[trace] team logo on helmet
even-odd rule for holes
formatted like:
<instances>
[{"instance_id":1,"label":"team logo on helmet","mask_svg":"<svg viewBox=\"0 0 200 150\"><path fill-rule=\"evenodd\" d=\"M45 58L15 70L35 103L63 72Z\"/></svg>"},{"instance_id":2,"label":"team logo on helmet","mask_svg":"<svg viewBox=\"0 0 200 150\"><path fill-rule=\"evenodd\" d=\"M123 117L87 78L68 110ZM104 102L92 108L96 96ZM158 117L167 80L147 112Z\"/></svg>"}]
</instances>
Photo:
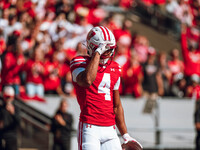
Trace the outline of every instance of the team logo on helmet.
<instances>
[{"instance_id":1,"label":"team logo on helmet","mask_svg":"<svg viewBox=\"0 0 200 150\"><path fill-rule=\"evenodd\" d=\"M96 33L95 32L91 30L88 34L87 36L87 40L90 40Z\"/></svg>"}]
</instances>

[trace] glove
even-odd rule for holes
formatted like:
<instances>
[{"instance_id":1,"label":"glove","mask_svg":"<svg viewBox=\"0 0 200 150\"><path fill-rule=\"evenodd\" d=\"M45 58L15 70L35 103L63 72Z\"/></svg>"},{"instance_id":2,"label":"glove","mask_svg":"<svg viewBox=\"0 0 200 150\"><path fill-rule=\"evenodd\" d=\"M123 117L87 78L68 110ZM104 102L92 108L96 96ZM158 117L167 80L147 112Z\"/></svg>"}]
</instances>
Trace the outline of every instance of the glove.
<instances>
[{"instance_id":1,"label":"glove","mask_svg":"<svg viewBox=\"0 0 200 150\"><path fill-rule=\"evenodd\" d=\"M129 142L130 141L131 141L135 142L139 144L142 149L143 147L137 140L133 138L127 133L125 134L121 137L125 140L124 141L125 144Z\"/></svg>"},{"instance_id":2,"label":"glove","mask_svg":"<svg viewBox=\"0 0 200 150\"><path fill-rule=\"evenodd\" d=\"M97 52L101 55L106 51L107 51L106 47L107 43L102 43L98 45L100 46L94 51Z\"/></svg>"}]
</instances>

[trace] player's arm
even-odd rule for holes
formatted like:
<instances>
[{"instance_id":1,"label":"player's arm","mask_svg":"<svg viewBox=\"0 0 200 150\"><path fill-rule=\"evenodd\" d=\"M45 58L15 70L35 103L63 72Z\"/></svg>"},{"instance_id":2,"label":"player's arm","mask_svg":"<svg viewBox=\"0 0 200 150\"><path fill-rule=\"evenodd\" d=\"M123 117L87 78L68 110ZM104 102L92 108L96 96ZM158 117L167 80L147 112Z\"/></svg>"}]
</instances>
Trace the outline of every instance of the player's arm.
<instances>
[{"instance_id":1,"label":"player's arm","mask_svg":"<svg viewBox=\"0 0 200 150\"><path fill-rule=\"evenodd\" d=\"M99 46L94 52L89 63L85 69L76 76L76 80L77 84L81 86L88 87L92 84L96 77L98 69L100 58L100 57L106 50L106 46L107 44L105 43L100 44Z\"/></svg>"},{"instance_id":2,"label":"player's arm","mask_svg":"<svg viewBox=\"0 0 200 150\"><path fill-rule=\"evenodd\" d=\"M85 70L78 74L78 76L76 78L77 84L79 84L81 86L88 87L92 84L96 77L99 63L100 58L100 54L97 52L95 52L91 58L91 59Z\"/></svg>"},{"instance_id":3,"label":"player's arm","mask_svg":"<svg viewBox=\"0 0 200 150\"><path fill-rule=\"evenodd\" d=\"M121 103L119 91L118 90L114 90L113 93L113 101L114 107L115 119L117 127L119 131L122 136L122 139L123 137L125 143L130 142L128 141L132 141L138 143L142 149L142 146L137 140L133 138L128 134L127 129L125 122L124 115L124 111Z\"/></svg>"},{"instance_id":4,"label":"player's arm","mask_svg":"<svg viewBox=\"0 0 200 150\"><path fill-rule=\"evenodd\" d=\"M127 133L127 128L125 122L124 115L124 111L121 103L119 91L118 90L114 90L113 93L113 98L114 108L115 118L116 124L121 135L123 135Z\"/></svg>"},{"instance_id":5,"label":"player's arm","mask_svg":"<svg viewBox=\"0 0 200 150\"><path fill-rule=\"evenodd\" d=\"M189 50L188 52L187 38L187 34L186 36L187 30L186 25L183 24L181 27L181 42L182 54L185 61L189 59L189 53L188 55Z\"/></svg>"}]
</instances>

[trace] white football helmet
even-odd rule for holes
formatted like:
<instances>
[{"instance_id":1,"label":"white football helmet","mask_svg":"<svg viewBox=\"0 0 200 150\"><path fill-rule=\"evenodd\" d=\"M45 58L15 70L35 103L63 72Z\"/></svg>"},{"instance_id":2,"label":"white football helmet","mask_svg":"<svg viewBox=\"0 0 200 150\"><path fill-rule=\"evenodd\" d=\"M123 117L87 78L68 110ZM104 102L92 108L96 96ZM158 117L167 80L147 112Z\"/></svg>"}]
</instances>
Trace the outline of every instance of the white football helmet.
<instances>
[{"instance_id":1,"label":"white football helmet","mask_svg":"<svg viewBox=\"0 0 200 150\"><path fill-rule=\"evenodd\" d=\"M108 60L112 57L113 57L115 48L116 48L116 42L115 38L113 34L107 27L102 26L98 26L93 28L89 31L89 32L87 36L87 49L89 56L92 56L93 52L98 48L100 44L106 44L106 51L110 50L111 52L109 56L105 56L102 54L100 59L100 63L102 64L106 64Z\"/></svg>"}]
</instances>

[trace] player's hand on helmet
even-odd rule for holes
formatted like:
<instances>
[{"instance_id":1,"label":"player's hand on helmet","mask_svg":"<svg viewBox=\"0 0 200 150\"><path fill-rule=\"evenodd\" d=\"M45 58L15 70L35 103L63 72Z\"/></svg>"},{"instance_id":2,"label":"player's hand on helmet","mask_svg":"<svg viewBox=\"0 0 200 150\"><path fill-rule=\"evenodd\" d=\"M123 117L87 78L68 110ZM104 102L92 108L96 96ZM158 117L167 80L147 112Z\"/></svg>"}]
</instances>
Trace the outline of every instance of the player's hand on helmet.
<instances>
[{"instance_id":1,"label":"player's hand on helmet","mask_svg":"<svg viewBox=\"0 0 200 150\"><path fill-rule=\"evenodd\" d=\"M101 43L100 45L99 43L99 47L94 51L97 52L101 55L106 51L107 51L107 47L106 49L107 43Z\"/></svg>"},{"instance_id":2,"label":"player's hand on helmet","mask_svg":"<svg viewBox=\"0 0 200 150\"><path fill-rule=\"evenodd\" d=\"M127 133L122 136L123 139L125 144L129 142L130 141L131 141L135 142L139 144L142 149L143 147L137 140L133 138Z\"/></svg>"}]
</instances>

